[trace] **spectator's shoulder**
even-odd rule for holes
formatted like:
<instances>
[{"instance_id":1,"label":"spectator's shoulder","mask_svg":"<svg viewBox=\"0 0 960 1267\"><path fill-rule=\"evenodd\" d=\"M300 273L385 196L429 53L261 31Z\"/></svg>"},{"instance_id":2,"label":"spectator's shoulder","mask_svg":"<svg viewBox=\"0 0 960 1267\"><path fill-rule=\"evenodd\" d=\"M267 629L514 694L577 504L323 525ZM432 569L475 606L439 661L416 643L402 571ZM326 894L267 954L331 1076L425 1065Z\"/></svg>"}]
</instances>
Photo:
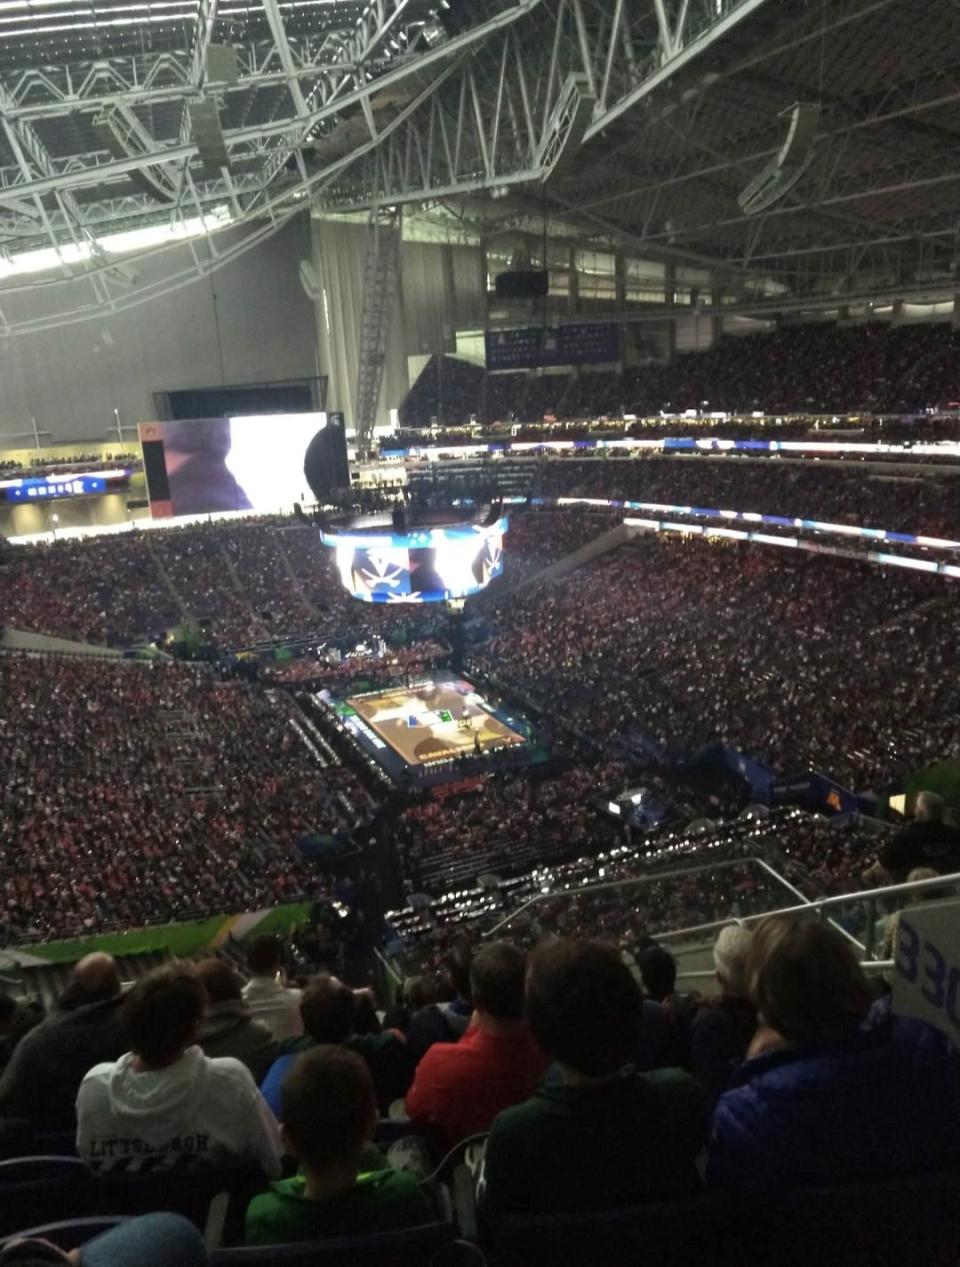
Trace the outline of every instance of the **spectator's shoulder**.
<instances>
[{"instance_id":1,"label":"spectator's shoulder","mask_svg":"<svg viewBox=\"0 0 960 1267\"><path fill-rule=\"evenodd\" d=\"M551 1113L550 1102L542 1096L535 1094L527 1099L500 1112L494 1120L490 1134L498 1140L511 1139L518 1135L522 1135L545 1115Z\"/></svg>"},{"instance_id":2,"label":"spectator's shoulder","mask_svg":"<svg viewBox=\"0 0 960 1267\"><path fill-rule=\"evenodd\" d=\"M239 1084L245 1089L256 1091L256 1085L247 1066L237 1058L229 1056L222 1057L205 1057L208 1070L213 1077L219 1080Z\"/></svg>"},{"instance_id":3,"label":"spectator's shoulder","mask_svg":"<svg viewBox=\"0 0 960 1267\"><path fill-rule=\"evenodd\" d=\"M81 1088L88 1084L92 1085L106 1082L109 1077L114 1071L116 1067L116 1062L102 1062L89 1069L82 1079L80 1084Z\"/></svg>"}]
</instances>

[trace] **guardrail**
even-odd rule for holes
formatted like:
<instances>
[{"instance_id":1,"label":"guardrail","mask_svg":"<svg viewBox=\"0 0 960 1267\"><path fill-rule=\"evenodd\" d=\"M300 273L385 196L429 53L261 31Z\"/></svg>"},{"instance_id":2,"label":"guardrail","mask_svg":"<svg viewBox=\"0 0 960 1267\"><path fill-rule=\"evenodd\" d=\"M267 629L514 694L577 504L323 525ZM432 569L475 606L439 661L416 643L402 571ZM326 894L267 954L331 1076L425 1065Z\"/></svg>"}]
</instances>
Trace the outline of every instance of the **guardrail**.
<instances>
[{"instance_id":1,"label":"guardrail","mask_svg":"<svg viewBox=\"0 0 960 1267\"><path fill-rule=\"evenodd\" d=\"M586 893L597 893L625 887L636 887L673 879L686 878L704 871L715 871L755 863L763 867L788 888L802 898L804 896L758 857L750 855L740 858L700 864L696 866L676 869L643 876L607 881L537 894L530 898L510 914L484 933L485 939L493 938L510 923L530 908L538 904L557 900L567 896L579 896ZM729 923L728 919L721 924Z\"/></svg>"},{"instance_id":2,"label":"guardrail","mask_svg":"<svg viewBox=\"0 0 960 1267\"><path fill-rule=\"evenodd\" d=\"M740 917L739 922L749 924L773 915L812 913L828 920L862 952L865 960L874 960L878 903L891 898L894 908L901 904L895 900L926 891L960 887L960 872L923 880L891 885L818 899L808 899L761 858L750 856L739 859L705 864L621 880L607 881L564 890L556 890L535 895L485 933L486 938L494 937L520 915L539 904L556 901L566 896L576 896L626 888L639 888L670 879L687 878L702 872L720 870L755 862L801 899L797 904ZM703 936L734 922L735 916L719 919L655 934L659 942ZM863 904L865 917L862 941L832 918L832 912L858 904Z\"/></svg>"}]
</instances>

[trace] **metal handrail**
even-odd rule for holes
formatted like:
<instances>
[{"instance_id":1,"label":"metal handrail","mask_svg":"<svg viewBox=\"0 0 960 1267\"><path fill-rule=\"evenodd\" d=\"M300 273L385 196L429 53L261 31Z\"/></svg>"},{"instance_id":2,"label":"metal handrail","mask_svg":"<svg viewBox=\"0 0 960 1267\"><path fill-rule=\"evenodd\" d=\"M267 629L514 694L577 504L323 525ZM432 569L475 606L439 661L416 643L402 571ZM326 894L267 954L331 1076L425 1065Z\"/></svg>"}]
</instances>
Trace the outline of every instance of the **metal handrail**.
<instances>
[{"instance_id":1,"label":"metal handrail","mask_svg":"<svg viewBox=\"0 0 960 1267\"><path fill-rule=\"evenodd\" d=\"M762 863L762 859L752 856L725 860L638 877L630 877L618 880L606 881L536 894L528 899L512 912L483 934L485 939L491 938L534 904L555 900L569 894L595 893L622 887L645 884L694 875L700 872L718 870L751 862Z\"/></svg>"},{"instance_id":2,"label":"metal handrail","mask_svg":"<svg viewBox=\"0 0 960 1267\"><path fill-rule=\"evenodd\" d=\"M403 985L403 979L396 969L384 955L374 946L373 951L375 957L379 962L384 971L393 979L395 985Z\"/></svg>"},{"instance_id":3,"label":"metal handrail","mask_svg":"<svg viewBox=\"0 0 960 1267\"><path fill-rule=\"evenodd\" d=\"M960 872L923 880L891 885L808 901L802 905L780 908L776 910L740 917L740 922L746 923L763 919L769 916L814 911L861 902L874 903L881 898L912 892L960 884ZM658 934L658 940L665 940L718 929L733 922L728 918Z\"/></svg>"},{"instance_id":4,"label":"metal handrail","mask_svg":"<svg viewBox=\"0 0 960 1267\"><path fill-rule=\"evenodd\" d=\"M960 872L918 881L911 881L812 900L804 898L801 904L783 907L770 911L739 917L742 923L754 922L770 916L814 912L821 913L833 908L862 902L868 905L867 941L863 944L831 920L834 926L864 951L869 960L872 953L876 903L879 899L960 884ZM800 896L799 892L763 860L754 856L702 864L694 867L559 890L534 895L485 934L486 939L492 937L533 905L556 900L566 895L596 893L628 886L637 887L665 880L690 876L706 870L717 870L752 862L757 863ZM718 930L732 922L732 916L722 919L656 934L659 942Z\"/></svg>"},{"instance_id":5,"label":"metal handrail","mask_svg":"<svg viewBox=\"0 0 960 1267\"><path fill-rule=\"evenodd\" d=\"M876 960L870 959L860 962L861 971L869 975L879 975L885 972L890 972L894 970L896 961L892 959L884 960ZM698 980L716 980L716 973L715 969L686 970L681 967L677 973L677 981L684 982Z\"/></svg>"}]
</instances>

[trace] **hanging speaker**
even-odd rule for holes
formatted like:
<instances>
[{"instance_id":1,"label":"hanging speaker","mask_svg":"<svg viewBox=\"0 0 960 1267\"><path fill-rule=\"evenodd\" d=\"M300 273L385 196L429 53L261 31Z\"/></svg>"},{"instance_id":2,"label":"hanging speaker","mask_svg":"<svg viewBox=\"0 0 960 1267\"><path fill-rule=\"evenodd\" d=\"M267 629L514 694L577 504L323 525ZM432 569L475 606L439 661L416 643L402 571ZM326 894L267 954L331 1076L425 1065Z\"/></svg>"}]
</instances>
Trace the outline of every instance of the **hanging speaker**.
<instances>
[{"instance_id":1,"label":"hanging speaker","mask_svg":"<svg viewBox=\"0 0 960 1267\"><path fill-rule=\"evenodd\" d=\"M326 423L317 433L307 448L304 460L304 473L311 491L319 502L328 502L334 491L350 487L350 473L347 453L345 419L343 413L333 412L326 416Z\"/></svg>"},{"instance_id":2,"label":"hanging speaker","mask_svg":"<svg viewBox=\"0 0 960 1267\"><path fill-rule=\"evenodd\" d=\"M813 144L818 128L821 108L819 104L798 102L778 117L788 119L786 136L776 156L747 186L738 197L738 204L745 215L752 215L767 209L786 195L797 183L812 161L814 154Z\"/></svg>"},{"instance_id":3,"label":"hanging speaker","mask_svg":"<svg viewBox=\"0 0 960 1267\"><path fill-rule=\"evenodd\" d=\"M232 45L208 44L205 58L206 82L211 83L231 84L237 81L239 72L238 61L238 50Z\"/></svg>"}]
</instances>

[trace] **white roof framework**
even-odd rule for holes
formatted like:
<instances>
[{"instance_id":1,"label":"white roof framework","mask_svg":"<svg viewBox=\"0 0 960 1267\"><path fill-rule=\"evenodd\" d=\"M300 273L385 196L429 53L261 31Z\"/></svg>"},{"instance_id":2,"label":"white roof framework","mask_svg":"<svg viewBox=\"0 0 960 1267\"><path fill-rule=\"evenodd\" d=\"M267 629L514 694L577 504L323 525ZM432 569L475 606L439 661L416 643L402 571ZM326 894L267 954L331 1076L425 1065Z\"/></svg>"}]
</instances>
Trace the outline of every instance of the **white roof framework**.
<instances>
[{"instance_id":1,"label":"white roof framework","mask_svg":"<svg viewBox=\"0 0 960 1267\"><path fill-rule=\"evenodd\" d=\"M590 233L619 237L652 257L710 266L724 286L747 297L762 294L756 279L774 279L786 305L806 306L870 296L954 292L960 247L960 8L954 0L663 0L0 0L0 329L14 335L38 327L3 318L4 290L37 284L33 269L54 265L41 284L64 290L63 305L42 320L47 326L129 306L150 296L127 261L155 246L145 230L164 225L169 241L199 232L211 235L212 254L196 253L171 286L246 250L308 204L321 211L454 200L469 206L493 192L483 226L506 225L520 208L543 208ZM736 196L774 155L782 138L780 114L798 100L822 107L812 162L795 188L763 214L744 216ZM192 107L215 108L228 165L205 167L191 125ZM236 49L237 78L213 79L210 45ZM229 224L242 229L218 249L218 231Z\"/></svg>"}]
</instances>

